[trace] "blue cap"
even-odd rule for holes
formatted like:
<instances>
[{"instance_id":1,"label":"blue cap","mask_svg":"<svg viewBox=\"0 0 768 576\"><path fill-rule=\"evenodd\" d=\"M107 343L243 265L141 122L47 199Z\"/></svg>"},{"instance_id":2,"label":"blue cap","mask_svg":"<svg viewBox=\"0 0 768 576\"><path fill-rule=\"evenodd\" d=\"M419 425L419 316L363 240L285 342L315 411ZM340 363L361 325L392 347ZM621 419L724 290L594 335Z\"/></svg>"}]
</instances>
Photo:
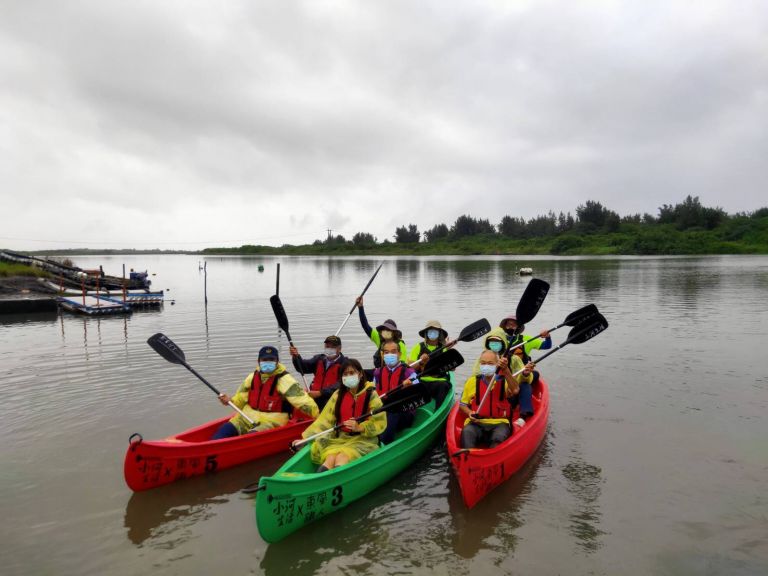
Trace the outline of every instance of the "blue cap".
<instances>
[{"instance_id":1,"label":"blue cap","mask_svg":"<svg viewBox=\"0 0 768 576\"><path fill-rule=\"evenodd\" d=\"M272 358L279 359L278 351L275 347L271 346L265 346L260 349L258 356L259 361L264 358Z\"/></svg>"}]
</instances>

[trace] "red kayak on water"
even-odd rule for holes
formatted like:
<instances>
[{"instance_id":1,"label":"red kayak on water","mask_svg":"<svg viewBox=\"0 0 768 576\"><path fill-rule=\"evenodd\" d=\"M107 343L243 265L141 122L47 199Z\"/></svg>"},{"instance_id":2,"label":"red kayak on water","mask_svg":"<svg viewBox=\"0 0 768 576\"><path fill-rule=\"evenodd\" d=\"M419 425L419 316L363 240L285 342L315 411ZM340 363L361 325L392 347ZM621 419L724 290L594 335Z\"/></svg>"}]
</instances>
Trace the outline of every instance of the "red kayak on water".
<instances>
[{"instance_id":1,"label":"red kayak on water","mask_svg":"<svg viewBox=\"0 0 768 576\"><path fill-rule=\"evenodd\" d=\"M288 450L292 441L300 438L302 432L313 422L311 418L292 418L285 426L218 440L209 440L215 431L232 417L227 416L162 440L144 441L139 433L131 434L124 464L124 475L127 485L134 491L146 490L194 476L215 472L266 456Z\"/></svg>"},{"instance_id":2,"label":"red kayak on water","mask_svg":"<svg viewBox=\"0 0 768 576\"><path fill-rule=\"evenodd\" d=\"M534 416L528 419L524 426L513 425L513 433L511 437L494 448L461 449L460 439L466 417L459 410L459 405L454 406L447 420L446 433L448 456L458 480L464 501L467 507L471 508L497 486L514 474L530 459L542 442L547 426L549 407L549 394L547 384L540 379L533 389ZM518 419L518 412L516 408L512 421Z\"/></svg>"}]
</instances>

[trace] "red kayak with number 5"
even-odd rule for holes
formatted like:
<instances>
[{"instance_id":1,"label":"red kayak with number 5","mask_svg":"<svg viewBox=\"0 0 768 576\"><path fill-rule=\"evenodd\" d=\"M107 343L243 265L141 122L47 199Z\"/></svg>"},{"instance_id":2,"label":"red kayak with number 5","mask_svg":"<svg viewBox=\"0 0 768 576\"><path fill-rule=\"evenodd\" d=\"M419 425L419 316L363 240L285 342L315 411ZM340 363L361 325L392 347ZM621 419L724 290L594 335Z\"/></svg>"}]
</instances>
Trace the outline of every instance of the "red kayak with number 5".
<instances>
[{"instance_id":1,"label":"red kayak with number 5","mask_svg":"<svg viewBox=\"0 0 768 576\"><path fill-rule=\"evenodd\" d=\"M518 471L531 457L540 445L546 432L549 409L549 394L547 384L541 378L533 389L534 415L521 427L514 423L512 436L508 439L492 449L486 448L461 449L460 440L466 417L459 410L459 405L454 406L447 420L446 433L448 456L458 480L464 502L470 509L491 491ZM513 417L513 421L519 417L517 409Z\"/></svg>"},{"instance_id":2,"label":"red kayak with number 5","mask_svg":"<svg viewBox=\"0 0 768 576\"><path fill-rule=\"evenodd\" d=\"M137 432L130 437L124 464L124 475L127 485L134 491L146 490L187 478L226 469L253 460L289 450L292 441L301 437L301 433L313 422L311 418L292 418L285 426L218 440L210 440L215 431L232 417L227 416L162 440L145 441Z\"/></svg>"}]
</instances>

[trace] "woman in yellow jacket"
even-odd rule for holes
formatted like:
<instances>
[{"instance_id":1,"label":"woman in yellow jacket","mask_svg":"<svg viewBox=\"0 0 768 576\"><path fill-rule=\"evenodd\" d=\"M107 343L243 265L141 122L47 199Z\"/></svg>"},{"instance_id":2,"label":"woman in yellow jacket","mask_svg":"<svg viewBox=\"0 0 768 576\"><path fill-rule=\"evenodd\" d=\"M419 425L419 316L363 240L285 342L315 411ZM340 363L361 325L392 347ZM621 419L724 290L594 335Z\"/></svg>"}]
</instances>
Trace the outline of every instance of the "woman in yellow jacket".
<instances>
[{"instance_id":1,"label":"woman in yellow jacket","mask_svg":"<svg viewBox=\"0 0 768 576\"><path fill-rule=\"evenodd\" d=\"M211 439L215 440L243 434L253 431L260 431L285 425L289 421L291 410L298 410L312 418L316 418L319 412L316 403L287 371L284 365L280 364L277 348L270 346L263 346L259 353L259 366L253 373L249 374L233 397L223 394L218 398L226 406L230 400L250 418L255 422L255 427L238 414L218 429Z\"/></svg>"},{"instance_id":2,"label":"woman in yellow jacket","mask_svg":"<svg viewBox=\"0 0 768 576\"><path fill-rule=\"evenodd\" d=\"M361 422L357 422L355 418L381 407L382 403L373 384L366 379L365 373L359 361L355 359L347 358L342 367L342 386L333 394L315 422L303 432L302 437L306 438L312 435L332 428L338 423L342 423L343 427L337 431L315 439L310 452L312 462L320 465L317 471L321 472L347 463L371 452L379 447L378 437L387 428L386 412L381 412L372 416Z\"/></svg>"}]
</instances>

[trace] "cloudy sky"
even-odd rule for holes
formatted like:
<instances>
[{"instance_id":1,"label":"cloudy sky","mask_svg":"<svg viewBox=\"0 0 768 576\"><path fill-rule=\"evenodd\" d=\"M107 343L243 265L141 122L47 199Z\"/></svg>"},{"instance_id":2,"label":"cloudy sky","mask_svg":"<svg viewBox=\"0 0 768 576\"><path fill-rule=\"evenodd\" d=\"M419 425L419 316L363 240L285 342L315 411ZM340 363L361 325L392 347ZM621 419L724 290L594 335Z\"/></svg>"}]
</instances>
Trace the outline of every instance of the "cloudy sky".
<instances>
[{"instance_id":1,"label":"cloudy sky","mask_svg":"<svg viewBox=\"0 0 768 576\"><path fill-rule=\"evenodd\" d=\"M82 247L195 248L224 245L302 243L323 237L328 227L349 237L359 230L390 238L396 226L413 222L423 230L466 213L498 222L505 213L528 218L547 211L571 211L588 199L598 200L620 213L652 212L689 194L732 212L768 206L768 5L763 1L620 2L616 1L321 1L72 1L0 0L0 246L19 249Z\"/></svg>"}]
</instances>

